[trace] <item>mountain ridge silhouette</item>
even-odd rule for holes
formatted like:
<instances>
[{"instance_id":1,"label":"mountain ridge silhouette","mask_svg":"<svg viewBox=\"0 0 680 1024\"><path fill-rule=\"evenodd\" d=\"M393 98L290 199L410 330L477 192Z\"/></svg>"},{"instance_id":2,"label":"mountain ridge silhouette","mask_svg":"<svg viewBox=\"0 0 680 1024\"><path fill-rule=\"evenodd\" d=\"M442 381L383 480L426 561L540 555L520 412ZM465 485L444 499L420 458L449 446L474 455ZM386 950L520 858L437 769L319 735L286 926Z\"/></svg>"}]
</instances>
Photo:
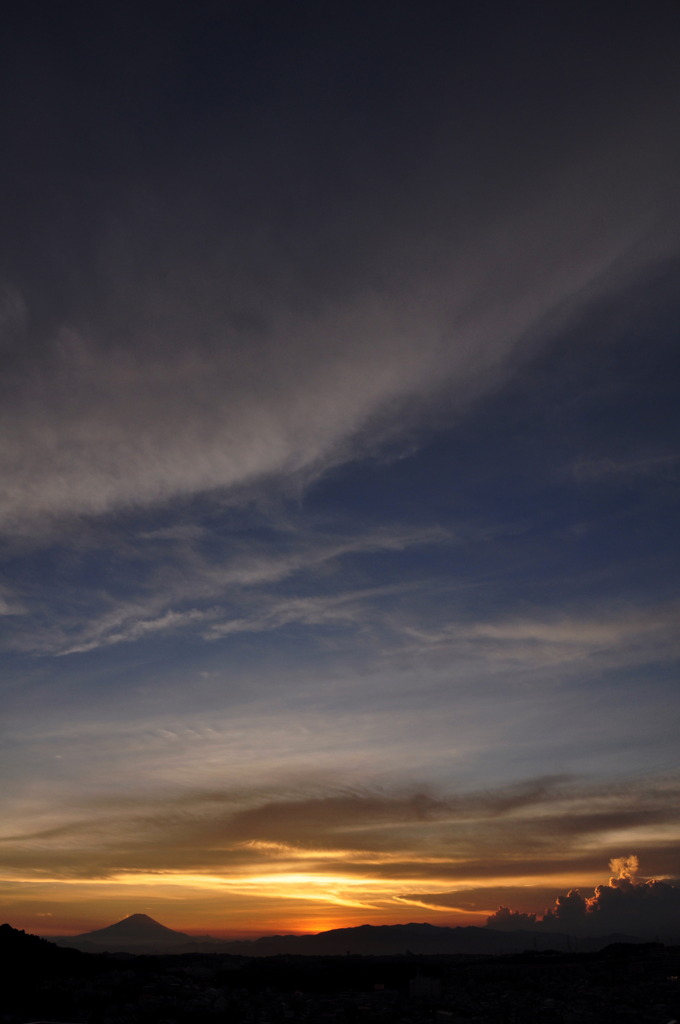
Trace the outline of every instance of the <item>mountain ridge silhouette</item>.
<instances>
[{"instance_id":1,"label":"mountain ridge silhouette","mask_svg":"<svg viewBox=\"0 0 680 1024\"><path fill-rule=\"evenodd\" d=\"M543 949L578 949L582 951L597 950L612 942L636 943L640 941L636 936L612 935L577 940L565 934L552 932L543 934L529 931L504 931L472 926L445 927L426 923L415 923L388 925L363 925L303 935L271 935L252 940L226 940L207 935L195 936L172 930L145 914L134 914L106 927L74 936L51 936L50 941L61 947L70 947L84 952L167 953L225 953L250 957L289 955L335 956L350 953L355 955L448 954L478 954L493 955Z\"/></svg>"}]
</instances>

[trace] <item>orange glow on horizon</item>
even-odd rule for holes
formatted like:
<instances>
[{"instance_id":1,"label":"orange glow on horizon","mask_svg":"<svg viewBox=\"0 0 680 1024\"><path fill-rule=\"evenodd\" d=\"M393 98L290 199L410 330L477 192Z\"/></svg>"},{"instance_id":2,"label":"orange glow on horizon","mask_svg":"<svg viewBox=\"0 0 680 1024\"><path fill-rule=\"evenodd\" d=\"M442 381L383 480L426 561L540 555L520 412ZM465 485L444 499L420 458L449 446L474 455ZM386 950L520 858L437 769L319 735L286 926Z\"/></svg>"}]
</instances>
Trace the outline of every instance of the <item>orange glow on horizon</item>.
<instances>
[{"instance_id":1,"label":"orange glow on horizon","mask_svg":"<svg viewBox=\"0 0 680 1024\"><path fill-rule=\"evenodd\" d=\"M403 923L414 921L451 926L481 925L499 906L497 895L484 899L483 890L507 886L525 890L524 909L543 915L543 898L530 899L533 886L561 891L576 887L591 891L600 878L554 875L460 880L453 889L450 879L431 877L414 882L413 878L383 878L367 872L363 875L296 871L287 866L282 870L228 876L194 872L122 873L110 878L78 879L16 877L5 890L8 923L40 935L74 935L105 927L133 913L146 913L171 929L195 935L209 934L222 939L250 939L273 934L312 934L337 928ZM475 889L474 904L466 901L465 890ZM447 895L447 903L436 902L437 892ZM420 898L425 893L433 894L430 900ZM460 891L462 906L454 898Z\"/></svg>"}]
</instances>

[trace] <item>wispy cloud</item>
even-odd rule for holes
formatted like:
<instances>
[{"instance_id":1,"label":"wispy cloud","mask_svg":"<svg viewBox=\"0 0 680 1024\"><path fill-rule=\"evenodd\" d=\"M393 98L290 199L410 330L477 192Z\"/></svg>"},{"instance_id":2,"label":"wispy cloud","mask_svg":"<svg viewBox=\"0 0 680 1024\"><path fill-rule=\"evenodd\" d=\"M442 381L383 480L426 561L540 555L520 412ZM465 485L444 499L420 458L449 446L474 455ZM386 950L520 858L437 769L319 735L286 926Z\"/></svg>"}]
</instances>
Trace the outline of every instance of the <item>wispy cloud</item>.
<instances>
[{"instance_id":1,"label":"wispy cloud","mask_svg":"<svg viewBox=\"0 0 680 1024\"><path fill-rule=\"evenodd\" d=\"M505 207L493 226L485 223L443 240L441 257L424 270L403 245L404 266L377 287L350 285L340 301L327 280L315 294L303 280L271 298L252 283L244 287L263 327L254 333L236 318L240 283L227 268L196 307L190 286L171 291L152 281L145 288L130 279L128 341L109 342L110 324L56 323L47 343L37 339L10 365L2 423L0 517L7 528L22 531L57 516L101 515L113 510L155 505L216 489L236 489L269 479L308 479L350 459L442 405L458 411L507 375L527 344L546 343L553 329L603 294L622 286L665 253L670 245L662 222L667 202L653 165L630 169L628 188L611 193L612 167L621 170L615 146L606 157L586 153L578 174L549 172L530 200L521 194L504 196ZM183 282L195 277L178 249L169 256L173 277ZM383 228L369 244L380 252L391 244ZM103 291L114 290L118 265L102 283ZM144 224L130 225L145 248ZM221 261L219 251L205 255L208 263ZM315 237L312 223L300 228ZM409 218L408 203L398 217Z\"/></svg>"},{"instance_id":2,"label":"wispy cloud","mask_svg":"<svg viewBox=\"0 0 680 1024\"><path fill-rule=\"evenodd\" d=\"M678 836L664 833L664 826L678 827L674 809L678 787L664 787L639 810L640 787L605 787L564 779L538 779L492 791L464 792L452 795L358 789L290 791L266 795L256 790L197 792L149 800L104 801L96 808L80 807L80 818L4 837L0 853L6 874L21 873L22 877L106 878L121 873L170 872L220 877L236 887L262 875L316 877L315 884L333 888L332 878L356 879L367 893L378 884L384 896L450 906L462 898L460 890L522 883L546 887L546 879L587 875L598 866L613 826L632 829L641 824L657 826L641 844L661 866ZM426 897L427 887L446 884L458 886L457 890ZM602 807L588 815L578 814L579 807L591 802ZM409 879L411 895L402 888ZM479 897L467 901L479 905Z\"/></svg>"},{"instance_id":3,"label":"wispy cloud","mask_svg":"<svg viewBox=\"0 0 680 1024\"><path fill-rule=\"evenodd\" d=\"M572 467L573 475L578 482L605 482L630 483L643 479L672 481L677 479L680 455L676 453L665 453L661 454L631 455L623 457L579 458Z\"/></svg>"},{"instance_id":4,"label":"wispy cloud","mask_svg":"<svg viewBox=\"0 0 680 1024\"><path fill-rule=\"evenodd\" d=\"M371 531L350 536L314 534L282 536L276 531L272 540L244 546L233 540L209 557L192 541L201 534L183 529L177 542L158 563L157 534L141 539L152 548L145 554L144 545L134 551L137 573L144 571L136 588L131 578L126 596L117 597L113 585L109 594L98 591L93 595L93 607L84 607L81 599L66 615L63 607L50 611L48 623L12 635L11 644L37 653L72 654L192 627L201 627L214 621L204 634L209 640L232 633L275 629L288 622L315 624L356 620L358 605L389 593L391 588L369 587L344 592L341 582L332 595L311 594L306 598L272 594L271 589L295 578L299 586L318 588L320 582L327 584L327 572L347 558L381 552L392 553L455 542L452 532L439 527L411 527L403 526ZM391 587L393 591L409 589L409 584ZM171 539L164 534L162 541L177 540L174 534ZM96 614L103 604L106 610Z\"/></svg>"},{"instance_id":5,"label":"wispy cloud","mask_svg":"<svg viewBox=\"0 0 680 1024\"><path fill-rule=\"evenodd\" d=\"M150 634L171 632L201 623L216 617L220 615L220 609L201 610L193 609L187 611L179 612L169 611L155 618L146 619L140 618L130 624L129 620L121 624L126 627L117 632L111 631L90 640L86 640L55 652L62 656L90 651L99 648L140 639Z\"/></svg>"},{"instance_id":6,"label":"wispy cloud","mask_svg":"<svg viewBox=\"0 0 680 1024\"><path fill-rule=\"evenodd\" d=\"M402 595L424 589L428 583L396 584L392 586L367 588L326 596L315 596L304 598L288 597L265 601L253 614L214 623L203 634L206 639L211 640L242 632L267 632L293 623L308 626L343 626L358 631L368 627L369 618L375 623L381 617L369 608L376 600L397 595Z\"/></svg>"},{"instance_id":7,"label":"wispy cloud","mask_svg":"<svg viewBox=\"0 0 680 1024\"><path fill-rule=\"evenodd\" d=\"M0 617L7 616L16 616L26 614L28 610L24 602L8 588L0 587Z\"/></svg>"},{"instance_id":8,"label":"wispy cloud","mask_svg":"<svg viewBox=\"0 0 680 1024\"><path fill-rule=\"evenodd\" d=\"M634 663L652 658L664 660L675 657L678 651L677 630L680 611L676 602L649 608L627 608L615 603L610 607L595 604L587 614L563 611L524 617L472 622L453 622L433 631L425 627L407 626L405 630L413 643L424 651L449 648L485 657L491 662L523 665L528 669L546 667L577 665L597 660L604 665Z\"/></svg>"}]
</instances>

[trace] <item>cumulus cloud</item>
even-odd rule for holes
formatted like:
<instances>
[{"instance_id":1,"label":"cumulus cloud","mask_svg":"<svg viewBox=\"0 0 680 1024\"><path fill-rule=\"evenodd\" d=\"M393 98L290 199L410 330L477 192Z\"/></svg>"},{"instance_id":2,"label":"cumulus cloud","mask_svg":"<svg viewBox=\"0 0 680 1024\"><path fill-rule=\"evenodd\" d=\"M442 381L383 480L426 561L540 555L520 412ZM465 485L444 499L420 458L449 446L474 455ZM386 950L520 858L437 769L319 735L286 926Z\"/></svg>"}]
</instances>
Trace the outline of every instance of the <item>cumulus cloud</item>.
<instances>
[{"instance_id":1,"label":"cumulus cloud","mask_svg":"<svg viewBox=\"0 0 680 1024\"><path fill-rule=\"evenodd\" d=\"M537 928L544 930L555 930L577 935L596 934L622 934L650 938L677 940L680 935L680 888L673 881L640 878L638 856L614 857L610 862L610 868L614 873L606 884L597 885L592 896L586 896L577 888L557 896L554 907L546 910L544 916L537 920L536 915L511 910L503 906L486 920L490 928L510 929Z\"/></svg>"},{"instance_id":2,"label":"cumulus cloud","mask_svg":"<svg viewBox=\"0 0 680 1024\"><path fill-rule=\"evenodd\" d=\"M505 906L501 906L492 916L487 919L488 926L499 930L522 930L533 927L536 922L536 915L526 913L516 910L512 910Z\"/></svg>"}]
</instances>

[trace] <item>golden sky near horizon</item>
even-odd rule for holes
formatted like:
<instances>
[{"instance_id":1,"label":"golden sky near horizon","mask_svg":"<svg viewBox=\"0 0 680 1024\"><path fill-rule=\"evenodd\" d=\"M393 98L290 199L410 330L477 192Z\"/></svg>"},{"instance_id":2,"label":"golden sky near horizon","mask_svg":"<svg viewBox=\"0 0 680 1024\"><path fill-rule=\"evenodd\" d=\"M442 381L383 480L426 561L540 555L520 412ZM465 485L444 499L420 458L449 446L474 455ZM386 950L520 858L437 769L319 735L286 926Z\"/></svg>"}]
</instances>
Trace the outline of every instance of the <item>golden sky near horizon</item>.
<instances>
[{"instance_id":1,"label":"golden sky near horizon","mask_svg":"<svg viewBox=\"0 0 680 1024\"><path fill-rule=\"evenodd\" d=\"M440 797L357 791L264 801L259 793L206 793L130 805L130 800L88 810L87 815L3 843L6 866L0 890L10 924L38 934L74 934L103 927L133 913L147 913L175 930L226 936L318 931L367 923L384 924L425 921L446 926L481 924L501 905L540 917L559 895L576 886L588 897L597 884L608 882L606 847L625 857L632 852L620 845L634 834L643 852L641 876L677 877L676 779L653 780L657 793L652 801L648 777L631 783L622 791L596 790L557 779L497 790ZM451 833L457 836L458 857L450 854ZM643 791L648 803L642 816L637 805Z\"/></svg>"}]
</instances>

